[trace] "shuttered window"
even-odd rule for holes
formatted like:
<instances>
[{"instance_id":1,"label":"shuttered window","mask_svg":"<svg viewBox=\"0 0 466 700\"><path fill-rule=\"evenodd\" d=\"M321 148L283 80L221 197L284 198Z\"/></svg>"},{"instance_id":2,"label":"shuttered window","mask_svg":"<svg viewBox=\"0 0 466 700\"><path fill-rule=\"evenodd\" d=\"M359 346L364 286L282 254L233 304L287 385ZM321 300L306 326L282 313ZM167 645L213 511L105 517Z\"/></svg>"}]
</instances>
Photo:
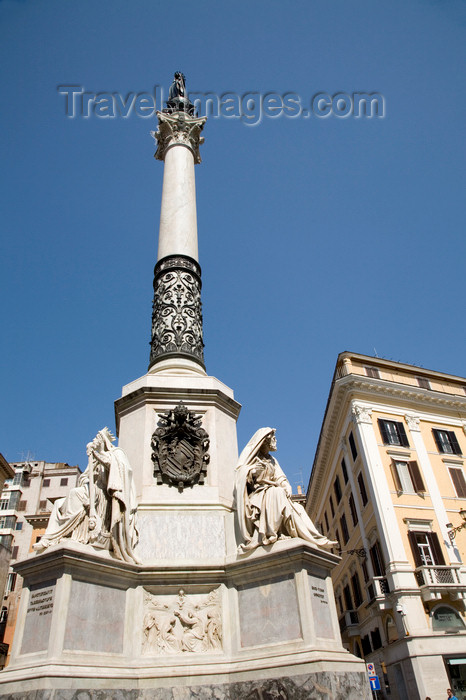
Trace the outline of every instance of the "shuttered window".
<instances>
[{"instance_id":1,"label":"shuttered window","mask_svg":"<svg viewBox=\"0 0 466 700\"><path fill-rule=\"evenodd\" d=\"M462 469L458 468L449 468L450 475L452 479L458 498L466 498L466 483Z\"/></svg>"},{"instance_id":2,"label":"shuttered window","mask_svg":"<svg viewBox=\"0 0 466 700\"><path fill-rule=\"evenodd\" d=\"M359 577L356 571L351 579L354 600L355 602L355 607L357 608L363 603L363 599L360 586Z\"/></svg>"},{"instance_id":3,"label":"shuttered window","mask_svg":"<svg viewBox=\"0 0 466 700\"><path fill-rule=\"evenodd\" d=\"M357 511L355 505L354 499L352 493L349 498L349 503L352 520L353 526L355 526L358 522L358 518Z\"/></svg>"},{"instance_id":4,"label":"shuttered window","mask_svg":"<svg viewBox=\"0 0 466 700\"><path fill-rule=\"evenodd\" d=\"M366 490L362 473L359 473L358 477L357 478L358 483L363 507L365 507L368 502L368 499Z\"/></svg>"},{"instance_id":5,"label":"shuttered window","mask_svg":"<svg viewBox=\"0 0 466 700\"><path fill-rule=\"evenodd\" d=\"M451 431L439 429L433 429L432 432L438 449L441 453L461 455L462 453L454 431Z\"/></svg>"},{"instance_id":6,"label":"shuttered window","mask_svg":"<svg viewBox=\"0 0 466 700\"><path fill-rule=\"evenodd\" d=\"M385 568L381 551L379 543L376 541L370 549L371 560L375 577L383 576L385 572Z\"/></svg>"},{"instance_id":7,"label":"shuttered window","mask_svg":"<svg viewBox=\"0 0 466 700\"><path fill-rule=\"evenodd\" d=\"M341 487L339 477L337 476L334 482L334 490L337 503L337 504L340 502L342 495Z\"/></svg>"},{"instance_id":8,"label":"shuttered window","mask_svg":"<svg viewBox=\"0 0 466 700\"><path fill-rule=\"evenodd\" d=\"M349 435L348 440L353 460L354 461L356 460L358 453L356 447L352 431Z\"/></svg>"},{"instance_id":9,"label":"shuttered window","mask_svg":"<svg viewBox=\"0 0 466 700\"><path fill-rule=\"evenodd\" d=\"M444 566L445 562L437 534L433 532L409 531L408 536L416 567L423 566Z\"/></svg>"},{"instance_id":10,"label":"shuttered window","mask_svg":"<svg viewBox=\"0 0 466 700\"><path fill-rule=\"evenodd\" d=\"M395 486L398 491L405 493L422 493L427 492L423 481L418 463L415 461L404 461L392 460L392 474Z\"/></svg>"},{"instance_id":11,"label":"shuttered window","mask_svg":"<svg viewBox=\"0 0 466 700\"><path fill-rule=\"evenodd\" d=\"M343 543L345 544L348 542L349 538L347 523L345 515L343 514L340 519L341 529L342 529Z\"/></svg>"},{"instance_id":12,"label":"shuttered window","mask_svg":"<svg viewBox=\"0 0 466 700\"><path fill-rule=\"evenodd\" d=\"M404 426L402 422L380 419L378 419L378 423L383 443L387 445L396 445L405 447L409 447L409 443Z\"/></svg>"},{"instance_id":13,"label":"shuttered window","mask_svg":"<svg viewBox=\"0 0 466 700\"><path fill-rule=\"evenodd\" d=\"M346 463L344 457L341 461L341 467L344 480L344 483L347 484L348 482L348 475Z\"/></svg>"}]
</instances>

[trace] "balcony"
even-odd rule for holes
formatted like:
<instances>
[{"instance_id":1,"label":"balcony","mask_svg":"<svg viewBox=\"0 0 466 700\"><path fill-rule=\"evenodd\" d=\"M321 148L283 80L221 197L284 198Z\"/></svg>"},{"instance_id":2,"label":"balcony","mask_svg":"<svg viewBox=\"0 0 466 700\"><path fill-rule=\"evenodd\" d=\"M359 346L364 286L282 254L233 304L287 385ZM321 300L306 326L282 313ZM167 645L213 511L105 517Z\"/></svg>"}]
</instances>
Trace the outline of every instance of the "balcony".
<instances>
[{"instance_id":1,"label":"balcony","mask_svg":"<svg viewBox=\"0 0 466 700\"><path fill-rule=\"evenodd\" d=\"M366 585L369 605L376 603L380 611L381 610L392 609L392 603L387 598L390 590L387 578L381 576L372 578L371 582Z\"/></svg>"},{"instance_id":2,"label":"balcony","mask_svg":"<svg viewBox=\"0 0 466 700\"><path fill-rule=\"evenodd\" d=\"M466 599L466 581L460 570L460 565L451 565L449 566L422 566L415 569L415 574L417 582L421 590L422 597L424 601L428 601L437 599L441 599L443 595L449 595L452 600L457 600Z\"/></svg>"},{"instance_id":3,"label":"balcony","mask_svg":"<svg viewBox=\"0 0 466 700\"><path fill-rule=\"evenodd\" d=\"M345 612L343 616L339 618L340 633L346 632L350 636L359 635L359 619L358 614L356 610L350 610Z\"/></svg>"}]
</instances>

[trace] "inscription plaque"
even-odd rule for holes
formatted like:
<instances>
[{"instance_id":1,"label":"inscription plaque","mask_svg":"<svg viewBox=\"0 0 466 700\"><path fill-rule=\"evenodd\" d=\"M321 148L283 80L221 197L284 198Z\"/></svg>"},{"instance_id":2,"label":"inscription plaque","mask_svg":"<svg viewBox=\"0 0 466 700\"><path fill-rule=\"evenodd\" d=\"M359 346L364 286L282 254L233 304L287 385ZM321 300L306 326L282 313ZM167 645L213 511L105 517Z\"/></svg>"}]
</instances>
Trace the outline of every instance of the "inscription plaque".
<instances>
[{"instance_id":1,"label":"inscription plaque","mask_svg":"<svg viewBox=\"0 0 466 700\"><path fill-rule=\"evenodd\" d=\"M24 654L46 650L48 646L51 624L55 591L55 580L50 580L40 584L36 584L31 586L21 649L21 653Z\"/></svg>"},{"instance_id":2,"label":"inscription plaque","mask_svg":"<svg viewBox=\"0 0 466 700\"><path fill-rule=\"evenodd\" d=\"M319 578L308 574L309 585L311 598L311 602L316 634L317 637L335 639L332 621L331 611L328 598L327 587L325 579Z\"/></svg>"}]
</instances>

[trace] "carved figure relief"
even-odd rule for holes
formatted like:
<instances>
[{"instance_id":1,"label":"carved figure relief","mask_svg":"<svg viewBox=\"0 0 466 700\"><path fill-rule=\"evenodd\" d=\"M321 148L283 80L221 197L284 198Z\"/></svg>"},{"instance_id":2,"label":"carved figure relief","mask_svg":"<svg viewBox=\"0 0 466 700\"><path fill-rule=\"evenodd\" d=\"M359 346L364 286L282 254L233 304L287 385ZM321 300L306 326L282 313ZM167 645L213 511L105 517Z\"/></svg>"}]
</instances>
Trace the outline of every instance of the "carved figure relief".
<instances>
[{"instance_id":1,"label":"carved figure relief","mask_svg":"<svg viewBox=\"0 0 466 700\"><path fill-rule=\"evenodd\" d=\"M201 416L190 412L181 401L176 408L160 415L157 428L153 433L151 443L152 451L152 460L154 464L154 474L158 484L176 485L181 490L186 486L191 486L196 483L203 484L205 478L210 457L208 453L209 445L209 437L207 433L201 426Z\"/></svg>"},{"instance_id":2,"label":"carved figure relief","mask_svg":"<svg viewBox=\"0 0 466 700\"><path fill-rule=\"evenodd\" d=\"M222 633L220 589L216 588L206 596L188 595L181 589L173 602L165 603L149 592L145 590L144 605L144 629L143 654L198 653L217 651L222 651Z\"/></svg>"}]
</instances>

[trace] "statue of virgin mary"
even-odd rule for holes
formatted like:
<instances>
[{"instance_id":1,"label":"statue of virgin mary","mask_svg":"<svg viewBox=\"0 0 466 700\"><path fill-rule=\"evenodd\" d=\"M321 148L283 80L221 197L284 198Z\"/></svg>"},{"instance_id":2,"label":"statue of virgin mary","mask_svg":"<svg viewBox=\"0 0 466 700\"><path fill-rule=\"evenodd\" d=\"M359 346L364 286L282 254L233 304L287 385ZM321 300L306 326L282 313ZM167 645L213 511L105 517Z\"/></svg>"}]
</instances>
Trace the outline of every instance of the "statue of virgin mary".
<instances>
[{"instance_id":1,"label":"statue of virgin mary","mask_svg":"<svg viewBox=\"0 0 466 700\"><path fill-rule=\"evenodd\" d=\"M276 450L275 429L265 427L256 432L243 450L239 458L235 476L235 494L238 526L243 541L238 548L240 552L251 550L262 545L270 545L279 539L299 538L318 546L329 547L337 544L319 533L303 507L291 499L292 489L289 482L277 461L269 452Z\"/></svg>"}]
</instances>

